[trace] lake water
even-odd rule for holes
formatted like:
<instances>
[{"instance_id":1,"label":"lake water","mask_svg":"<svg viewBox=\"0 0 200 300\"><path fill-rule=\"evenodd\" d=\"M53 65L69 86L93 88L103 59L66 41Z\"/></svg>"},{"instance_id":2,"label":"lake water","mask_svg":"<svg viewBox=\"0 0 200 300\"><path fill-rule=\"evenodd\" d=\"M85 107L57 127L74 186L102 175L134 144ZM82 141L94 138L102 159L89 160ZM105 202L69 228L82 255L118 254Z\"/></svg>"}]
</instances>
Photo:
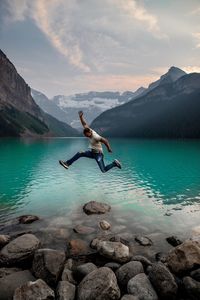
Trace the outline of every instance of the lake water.
<instances>
[{"instance_id":1,"label":"lake water","mask_svg":"<svg viewBox=\"0 0 200 300\"><path fill-rule=\"evenodd\" d=\"M82 204L91 200L102 201L110 204L112 208L112 213L110 217L117 231L123 230L126 226L130 230L153 233L158 232L186 235L190 233L195 227L200 225L200 141L194 140L155 140L133 139L109 139L114 153L110 154L105 151L105 161L108 162L117 157L123 164L122 170L115 168L105 174L101 173L95 161L86 158L82 158L71 166L69 170L66 170L58 164L58 160L70 158L77 151L87 149L87 140L83 138L56 138L39 140L33 139L0 139L0 217L2 222L25 213L38 215L56 224L65 220L66 224L70 224L70 222L79 223L83 217L81 210Z\"/></svg>"}]
</instances>

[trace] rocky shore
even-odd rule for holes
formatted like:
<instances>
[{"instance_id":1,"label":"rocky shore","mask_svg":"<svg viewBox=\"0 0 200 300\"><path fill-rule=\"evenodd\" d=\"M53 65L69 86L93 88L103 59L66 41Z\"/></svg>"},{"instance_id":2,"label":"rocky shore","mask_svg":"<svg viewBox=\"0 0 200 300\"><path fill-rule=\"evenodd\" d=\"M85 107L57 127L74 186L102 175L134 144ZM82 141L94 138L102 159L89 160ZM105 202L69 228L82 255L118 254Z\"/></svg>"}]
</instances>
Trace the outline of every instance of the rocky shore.
<instances>
[{"instance_id":1,"label":"rocky shore","mask_svg":"<svg viewBox=\"0 0 200 300\"><path fill-rule=\"evenodd\" d=\"M69 230L73 231L73 236L68 234L68 226L57 229L52 226L50 234L41 229L41 217L30 215L23 215L0 226L0 300L29 300L36 299L44 300L48 299L69 300L119 300L196 300L200 299L200 236L192 237L183 241L175 236L169 236L161 242L169 244L169 250L165 252L159 250L151 236L147 234L143 235L134 232L124 233L117 233L112 231L112 223L109 218L111 208L108 204L92 201L83 205L83 212L90 222L76 224Z\"/></svg>"}]
</instances>

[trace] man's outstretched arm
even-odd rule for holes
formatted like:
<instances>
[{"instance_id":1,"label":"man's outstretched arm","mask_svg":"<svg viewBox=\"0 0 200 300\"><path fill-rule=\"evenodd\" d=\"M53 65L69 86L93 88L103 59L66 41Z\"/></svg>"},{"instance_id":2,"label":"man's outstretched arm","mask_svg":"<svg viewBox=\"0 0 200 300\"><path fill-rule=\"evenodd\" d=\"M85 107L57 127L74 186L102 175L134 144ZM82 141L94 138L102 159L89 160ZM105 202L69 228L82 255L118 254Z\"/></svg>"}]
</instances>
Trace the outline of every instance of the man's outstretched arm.
<instances>
[{"instance_id":1,"label":"man's outstretched arm","mask_svg":"<svg viewBox=\"0 0 200 300\"><path fill-rule=\"evenodd\" d=\"M100 142L104 144L105 144L105 145L107 148L108 152L112 152L112 150L108 141L106 138L101 137L101 138Z\"/></svg>"},{"instance_id":2,"label":"man's outstretched arm","mask_svg":"<svg viewBox=\"0 0 200 300\"><path fill-rule=\"evenodd\" d=\"M83 111L79 111L79 116L81 123L84 128L89 128L89 126L86 122L83 116Z\"/></svg>"}]
</instances>

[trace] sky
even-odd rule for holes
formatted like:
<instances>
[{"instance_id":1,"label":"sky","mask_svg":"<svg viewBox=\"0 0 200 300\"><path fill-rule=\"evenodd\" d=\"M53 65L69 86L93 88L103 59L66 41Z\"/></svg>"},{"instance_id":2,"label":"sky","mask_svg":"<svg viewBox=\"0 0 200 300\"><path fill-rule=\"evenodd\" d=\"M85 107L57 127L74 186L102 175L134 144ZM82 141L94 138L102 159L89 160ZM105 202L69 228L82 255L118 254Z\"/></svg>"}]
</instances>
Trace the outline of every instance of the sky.
<instances>
[{"instance_id":1,"label":"sky","mask_svg":"<svg viewBox=\"0 0 200 300\"><path fill-rule=\"evenodd\" d=\"M67 95L81 92L94 91L122 91L129 90L134 91L141 86L146 87L150 83L158 78L172 66L176 66L188 72L200 72L200 0L55 0L0 0L0 48L14 64L20 74L31 87L44 93L49 97L62 94Z\"/></svg>"}]
</instances>

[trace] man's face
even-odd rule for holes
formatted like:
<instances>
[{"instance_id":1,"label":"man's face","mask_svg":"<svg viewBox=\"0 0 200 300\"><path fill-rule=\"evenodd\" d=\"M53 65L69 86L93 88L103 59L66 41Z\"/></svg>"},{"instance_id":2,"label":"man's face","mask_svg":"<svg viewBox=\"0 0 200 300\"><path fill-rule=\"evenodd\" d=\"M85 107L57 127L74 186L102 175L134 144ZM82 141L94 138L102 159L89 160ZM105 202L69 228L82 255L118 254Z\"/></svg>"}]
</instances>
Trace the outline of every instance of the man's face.
<instances>
[{"instance_id":1,"label":"man's face","mask_svg":"<svg viewBox=\"0 0 200 300\"><path fill-rule=\"evenodd\" d=\"M90 132L88 132L84 133L85 136L89 138L91 138L92 134L91 130Z\"/></svg>"}]
</instances>

